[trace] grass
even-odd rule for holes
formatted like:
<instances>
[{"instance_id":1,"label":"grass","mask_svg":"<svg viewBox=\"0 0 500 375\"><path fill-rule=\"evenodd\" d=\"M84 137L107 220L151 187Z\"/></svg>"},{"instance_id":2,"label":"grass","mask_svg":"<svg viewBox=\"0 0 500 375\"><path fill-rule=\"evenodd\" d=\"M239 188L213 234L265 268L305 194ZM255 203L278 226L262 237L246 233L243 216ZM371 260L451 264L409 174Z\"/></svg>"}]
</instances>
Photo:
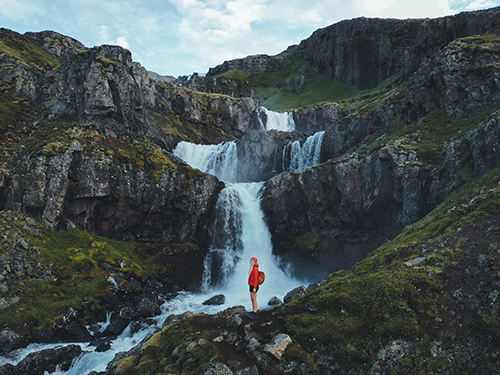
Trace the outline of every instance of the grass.
<instances>
[{"instance_id":1,"label":"grass","mask_svg":"<svg viewBox=\"0 0 500 375\"><path fill-rule=\"evenodd\" d=\"M60 62L53 56L43 48L16 38L4 31L0 31L0 51L4 52L22 61L27 64L31 64L43 70L51 70L60 66Z\"/></svg>"},{"instance_id":2,"label":"grass","mask_svg":"<svg viewBox=\"0 0 500 375\"><path fill-rule=\"evenodd\" d=\"M45 271L43 277L31 278L25 282L19 284L17 293L20 297L20 302L11 308L0 311L0 320L11 327L25 323L35 321L38 326L47 327L56 323L61 313L66 311L69 307L79 307L84 297L99 303L99 297L107 293L112 289L112 285L107 281L108 273L101 267L104 261L115 267L119 260L124 260L127 266L120 271L132 271L139 275L153 274L157 268L148 257L141 254L134 242L122 242L91 235L76 228L66 232L43 230L43 236L29 238L30 246L38 249L31 262L42 266Z\"/></svg>"},{"instance_id":3,"label":"grass","mask_svg":"<svg viewBox=\"0 0 500 375\"><path fill-rule=\"evenodd\" d=\"M438 264L446 268L456 266L459 249L436 248L419 266L407 267L404 262L422 255L422 245L432 242L441 241L448 236L456 234L456 228L490 216L500 214L500 167L454 193L441 205L420 221L408 227L397 237L371 253L349 270L341 270L331 275L320 288L294 301L294 303L305 303L319 313L304 313L286 318L288 329L303 340L313 340L316 350L334 358L345 366L361 366L365 363L373 363L377 358L378 350L387 343L400 339L421 342L425 348L434 339L427 326L440 317L438 311L438 298L443 288L440 278L429 278L429 272L440 273L434 266ZM401 365L420 366L423 372L443 368L444 364L436 360L428 361L427 354L414 352L412 356L405 358ZM498 337L499 317L493 312L482 319L480 326ZM463 239L457 242L457 246L467 240Z\"/></svg>"},{"instance_id":4,"label":"grass","mask_svg":"<svg viewBox=\"0 0 500 375\"><path fill-rule=\"evenodd\" d=\"M25 117L30 110L31 106L31 101L27 96L7 91L3 91L5 92L0 92L0 134L5 134L10 126L15 126L15 124Z\"/></svg>"}]
</instances>

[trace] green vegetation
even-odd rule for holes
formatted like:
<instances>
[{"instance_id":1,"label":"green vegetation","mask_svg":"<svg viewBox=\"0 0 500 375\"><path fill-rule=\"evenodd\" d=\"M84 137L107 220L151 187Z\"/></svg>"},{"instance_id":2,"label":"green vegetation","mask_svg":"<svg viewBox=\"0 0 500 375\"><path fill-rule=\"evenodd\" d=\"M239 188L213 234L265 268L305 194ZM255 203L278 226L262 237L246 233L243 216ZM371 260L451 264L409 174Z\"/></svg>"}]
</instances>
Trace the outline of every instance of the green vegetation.
<instances>
[{"instance_id":1,"label":"green vegetation","mask_svg":"<svg viewBox=\"0 0 500 375\"><path fill-rule=\"evenodd\" d=\"M360 91L355 87L341 82L334 78L315 73L310 81L305 84L303 90L300 94L293 93L293 88L289 87L285 87L278 90L277 93L265 101L262 106L275 111L282 111L295 109L328 102L338 102L356 96Z\"/></svg>"},{"instance_id":2,"label":"green vegetation","mask_svg":"<svg viewBox=\"0 0 500 375\"><path fill-rule=\"evenodd\" d=\"M414 147L407 146L415 150L419 155L419 160L423 161L427 166L436 167L440 167L443 161L442 156L443 152L442 147L444 143L460 138L473 129L489 115L495 112L499 108L495 108L487 112L471 117L467 117L455 119L449 116L445 110L431 112L416 124L407 126L403 129L396 131L392 139L404 139L409 143L413 143ZM467 158L471 155L463 155L462 158Z\"/></svg>"},{"instance_id":3,"label":"green vegetation","mask_svg":"<svg viewBox=\"0 0 500 375\"><path fill-rule=\"evenodd\" d=\"M32 64L40 69L51 70L60 66L60 63L57 59L44 49L21 39L16 38L6 31L0 31L0 51L4 52L28 64Z\"/></svg>"},{"instance_id":4,"label":"green vegetation","mask_svg":"<svg viewBox=\"0 0 500 375\"><path fill-rule=\"evenodd\" d=\"M356 87L342 82L332 77L323 75L314 71L307 62L296 56L284 53L275 57L277 65L279 60L287 68L274 72L250 72L234 69L218 76L229 79L235 82L234 87L222 87L216 88L223 92L237 87L238 81L254 87L255 96L265 101L261 105L275 111L282 111L295 109L332 102L340 102L346 105L352 102L359 102L359 108L374 101L384 93L385 89L400 77L397 75L388 79L372 90L360 90ZM301 87L300 81L304 82Z\"/></svg>"},{"instance_id":5,"label":"green vegetation","mask_svg":"<svg viewBox=\"0 0 500 375\"><path fill-rule=\"evenodd\" d=\"M25 323L35 319L40 327L46 327L56 323L62 313L70 307L78 307L81 303L83 298L88 298L99 304L99 297L107 293L112 289L112 285L106 280L109 273L102 268L103 261L115 267L119 261L124 261L127 266L120 271L131 271L140 275L151 274L157 269L148 257L141 253L134 242L124 242L111 240L90 234L77 229L73 229L66 232L43 230L42 237L34 237L23 234L33 248L37 249L31 260L35 268L39 269L41 273L37 278L30 278L25 282L18 285L17 295L21 295L19 303L11 308L0 311L0 319L9 326L13 326Z\"/></svg>"},{"instance_id":6,"label":"green vegetation","mask_svg":"<svg viewBox=\"0 0 500 375\"><path fill-rule=\"evenodd\" d=\"M17 122L27 116L29 112L31 107L31 103L30 99L26 96L9 91L5 91L0 93L0 135L6 133L9 126L13 126Z\"/></svg>"},{"instance_id":7,"label":"green vegetation","mask_svg":"<svg viewBox=\"0 0 500 375\"><path fill-rule=\"evenodd\" d=\"M122 162L131 162L135 172L144 171L148 173L152 181L159 183L161 175L167 170L172 171L177 170L177 165L170 160L161 150L159 146L155 145L148 141L140 140L134 145L126 145L122 143L118 145L115 142L107 143L119 146L112 147L118 150L116 154Z\"/></svg>"},{"instance_id":8,"label":"green vegetation","mask_svg":"<svg viewBox=\"0 0 500 375\"><path fill-rule=\"evenodd\" d=\"M314 250L315 246L319 242L320 238L320 234L316 232L311 232L295 238L295 247L305 254L309 253Z\"/></svg>"},{"instance_id":9,"label":"green vegetation","mask_svg":"<svg viewBox=\"0 0 500 375\"><path fill-rule=\"evenodd\" d=\"M287 328L303 340L315 340L315 346L319 352L333 357L344 366L359 365L375 362L379 348L398 339L421 342L421 347L428 347L434 339L428 327L441 320L438 299L443 289L442 279L431 275L440 275L442 268L456 268L463 251L459 248L466 245L467 239L457 238L455 248L448 248L437 245L426 252L424 261L415 265L406 265L407 261L423 256L424 245L442 243L445 238L456 235L456 228L500 213L500 167L452 194L445 202L420 221L408 227L397 237L371 253L349 270L342 270L331 275L320 288L293 302L297 304L307 303L319 313L305 313L288 317ZM427 374L446 365L429 354L414 350L412 356L406 356L401 366L414 366ZM479 327L499 338L499 319L497 313L493 311L481 320Z\"/></svg>"},{"instance_id":10,"label":"green vegetation","mask_svg":"<svg viewBox=\"0 0 500 375\"><path fill-rule=\"evenodd\" d=\"M124 375L157 374L161 373L191 375L200 374L203 367L213 358L218 354L215 346L206 340L207 333L203 332L194 332L190 325L189 319L185 319L180 321L166 326L162 331L157 333L142 345L140 356L135 355L124 358L114 363L115 371L116 375Z\"/></svg>"}]
</instances>

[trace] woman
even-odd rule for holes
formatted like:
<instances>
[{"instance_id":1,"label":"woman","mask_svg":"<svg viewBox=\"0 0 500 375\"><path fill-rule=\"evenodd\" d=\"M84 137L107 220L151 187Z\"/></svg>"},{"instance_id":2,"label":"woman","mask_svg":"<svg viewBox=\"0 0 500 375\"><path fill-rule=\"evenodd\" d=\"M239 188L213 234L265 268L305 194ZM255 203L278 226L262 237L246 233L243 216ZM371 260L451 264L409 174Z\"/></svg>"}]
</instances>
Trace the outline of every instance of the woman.
<instances>
[{"instance_id":1,"label":"woman","mask_svg":"<svg viewBox=\"0 0 500 375\"><path fill-rule=\"evenodd\" d=\"M253 257L250 260L250 266L248 282L249 287L250 291L250 295L252 304L252 313L248 315L252 319L257 319L257 311L258 307L257 300L257 292L259 288L258 283L259 270L257 260L257 258Z\"/></svg>"}]
</instances>

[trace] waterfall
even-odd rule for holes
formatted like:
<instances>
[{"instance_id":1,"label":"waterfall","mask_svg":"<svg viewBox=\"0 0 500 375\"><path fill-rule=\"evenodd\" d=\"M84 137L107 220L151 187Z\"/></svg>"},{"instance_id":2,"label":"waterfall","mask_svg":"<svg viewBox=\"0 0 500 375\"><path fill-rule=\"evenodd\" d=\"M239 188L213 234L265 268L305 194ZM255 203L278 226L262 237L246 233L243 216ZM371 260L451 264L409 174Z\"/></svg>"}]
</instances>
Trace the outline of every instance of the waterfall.
<instances>
[{"instance_id":1,"label":"waterfall","mask_svg":"<svg viewBox=\"0 0 500 375\"><path fill-rule=\"evenodd\" d=\"M235 182L237 169L237 149L236 142L231 142L223 143L216 145L201 145L185 142L180 142L174 150L174 154L195 168L199 169L205 173L211 174L223 181Z\"/></svg>"},{"instance_id":2,"label":"waterfall","mask_svg":"<svg viewBox=\"0 0 500 375\"><path fill-rule=\"evenodd\" d=\"M290 277L280 267L280 262L272 253L271 235L267 226L260 205L264 183L235 183L226 181L226 186L220 193L217 204L213 240L204 262L204 270L200 295L191 294L181 295L177 300L171 303L173 309L177 309L181 306L192 311L216 312L222 308L238 305L249 305L250 301L247 282L250 257L257 257L261 270L266 273L266 282L258 292L258 300L260 307L266 306L267 302L274 296L281 298L300 282ZM225 175L236 176L237 163L229 163L226 159L230 153L228 144L216 146L206 146L183 142L174 149L174 155L182 158L192 166L200 169L204 172L218 171L223 168L216 163L225 164ZM208 307L200 305L207 296L221 293L227 298L225 306ZM216 164L208 164L206 160L214 160Z\"/></svg>"},{"instance_id":3,"label":"waterfall","mask_svg":"<svg viewBox=\"0 0 500 375\"><path fill-rule=\"evenodd\" d=\"M277 112L271 111L263 107L260 107L256 109L258 119L259 119L262 129L269 130L276 130L290 132L295 131L295 123L292 112ZM265 121L262 120L265 119Z\"/></svg>"},{"instance_id":4,"label":"waterfall","mask_svg":"<svg viewBox=\"0 0 500 375\"><path fill-rule=\"evenodd\" d=\"M320 163L321 149L323 138L325 133L324 131L318 132L308 138L301 147L300 141L294 141L289 143L283 150L283 170L295 170L293 169L301 170ZM289 167L286 168L285 162L289 153Z\"/></svg>"}]
</instances>

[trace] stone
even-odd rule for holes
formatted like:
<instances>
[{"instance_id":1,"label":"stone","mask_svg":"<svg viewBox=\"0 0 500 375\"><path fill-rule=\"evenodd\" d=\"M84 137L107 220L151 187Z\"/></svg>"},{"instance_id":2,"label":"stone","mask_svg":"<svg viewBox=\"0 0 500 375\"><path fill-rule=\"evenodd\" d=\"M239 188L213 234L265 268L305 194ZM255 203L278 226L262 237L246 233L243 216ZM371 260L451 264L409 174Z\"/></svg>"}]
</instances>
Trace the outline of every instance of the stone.
<instances>
[{"instance_id":1,"label":"stone","mask_svg":"<svg viewBox=\"0 0 500 375\"><path fill-rule=\"evenodd\" d=\"M0 331L0 355L4 355L9 352L27 345L28 341L26 338L8 329L3 329L5 330Z\"/></svg>"},{"instance_id":2,"label":"stone","mask_svg":"<svg viewBox=\"0 0 500 375\"><path fill-rule=\"evenodd\" d=\"M270 343L266 344L263 350L268 353L272 355L279 360L281 357L287 346L292 342L291 338L287 334L281 333L274 337Z\"/></svg>"},{"instance_id":3,"label":"stone","mask_svg":"<svg viewBox=\"0 0 500 375\"><path fill-rule=\"evenodd\" d=\"M203 302L203 305L223 305L225 302L225 297L223 294L219 294Z\"/></svg>"},{"instance_id":4,"label":"stone","mask_svg":"<svg viewBox=\"0 0 500 375\"><path fill-rule=\"evenodd\" d=\"M288 303L289 302L294 298L298 296L302 296L306 294L307 292L307 288L304 286L300 286L296 288L295 288L289 292L288 292L284 298L284 303Z\"/></svg>"},{"instance_id":5,"label":"stone","mask_svg":"<svg viewBox=\"0 0 500 375\"><path fill-rule=\"evenodd\" d=\"M234 375L233 371L226 365L222 363L214 362L213 361L208 364L206 369L202 372L202 375Z\"/></svg>"},{"instance_id":6,"label":"stone","mask_svg":"<svg viewBox=\"0 0 500 375\"><path fill-rule=\"evenodd\" d=\"M420 264L426 260L426 257L419 257L417 258L416 258L406 262L405 263L406 266L415 266Z\"/></svg>"},{"instance_id":7,"label":"stone","mask_svg":"<svg viewBox=\"0 0 500 375\"><path fill-rule=\"evenodd\" d=\"M269 306L275 306L280 304L283 302L277 297L275 296L271 298L268 303Z\"/></svg>"},{"instance_id":8,"label":"stone","mask_svg":"<svg viewBox=\"0 0 500 375\"><path fill-rule=\"evenodd\" d=\"M47 349L29 354L15 366L17 372L21 374L42 375L55 372L58 368L62 371L68 371L74 359L78 357L82 352L80 345L73 345L62 346L51 349Z\"/></svg>"}]
</instances>

